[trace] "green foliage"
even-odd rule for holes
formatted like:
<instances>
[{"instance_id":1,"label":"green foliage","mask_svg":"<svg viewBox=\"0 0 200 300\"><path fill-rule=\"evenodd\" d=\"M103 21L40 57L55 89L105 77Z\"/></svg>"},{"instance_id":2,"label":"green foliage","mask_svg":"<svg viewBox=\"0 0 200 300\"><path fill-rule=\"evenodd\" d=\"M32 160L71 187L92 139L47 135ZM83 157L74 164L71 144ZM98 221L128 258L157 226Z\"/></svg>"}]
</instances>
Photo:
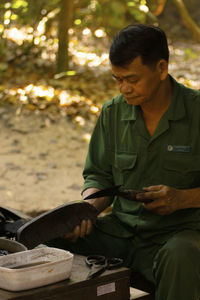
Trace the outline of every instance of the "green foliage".
<instances>
[{"instance_id":1,"label":"green foliage","mask_svg":"<svg viewBox=\"0 0 200 300\"><path fill-rule=\"evenodd\" d=\"M1 38L0 41L0 56L3 57L4 57L4 56L6 53L6 40Z\"/></svg>"},{"instance_id":2,"label":"green foliage","mask_svg":"<svg viewBox=\"0 0 200 300\"><path fill-rule=\"evenodd\" d=\"M184 52L184 60L186 61L190 59L196 59L197 58L197 54L196 53L191 50L193 49L187 48L186 48Z\"/></svg>"},{"instance_id":3,"label":"green foliage","mask_svg":"<svg viewBox=\"0 0 200 300\"><path fill-rule=\"evenodd\" d=\"M94 30L100 27L105 28L105 31L111 33L131 23L138 22L145 22L146 18L146 13L141 9L141 5L146 6L146 0L117 0L113 1L107 0L74 0L74 26L84 27L87 26ZM31 26L35 29L44 16L47 16L49 12L59 8L60 0L54 0L48 1L46 0L9 0L0 2L0 23L3 24L7 27L14 25L27 25ZM5 24L5 19L7 19L7 23Z\"/></svg>"},{"instance_id":4,"label":"green foliage","mask_svg":"<svg viewBox=\"0 0 200 300\"><path fill-rule=\"evenodd\" d=\"M23 8L25 13L26 11L28 6L28 2L24 0L15 0L11 5L12 8L15 9L19 9Z\"/></svg>"},{"instance_id":5,"label":"green foliage","mask_svg":"<svg viewBox=\"0 0 200 300\"><path fill-rule=\"evenodd\" d=\"M9 19L10 21L7 25L7 27L14 25L12 24L21 25L29 25L34 27L35 28L39 22L43 17L46 14L54 9L59 6L59 0L53 0L49 1L45 0L9 0L3 3L0 3L0 23L4 23L5 25L5 19Z\"/></svg>"},{"instance_id":6,"label":"green foliage","mask_svg":"<svg viewBox=\"0 0 200 300\"><path fill-rule=\"evenodd\" d=\"M5 72L7 70L8 66L8 64L3 62L1 62L0 65L0 74Z\"/></svg>"},{"instance_id":7,"label":"green foliage","mask_svg":"<svg viewBox=\"0 0 200 300\"><path fill-rule=\"evenodd\" d=\"M48 48L49 42L58 43L60 46L61 39L58 35L59 12L61 8L61 0L0 0L0 54L9 59L6 61L12 61L15 56L17 57L23 54L19 54L19 45L24 53L27 53L36 49L41 49ZM145 7L148 11L145 0L117 0L113 1L107 0L68 0L73 2L74 5L73 10L72 27L81 31L87 27L94 33L97 29L103 29L110 36L114 35L119 29L132 23L140 23L146 21L146 13L144 10ZM6 29L15 29L16 35L23 35L23 30L28 37L25 41L22 37L20 42L16 42L16 39L8 38L8 41L4 34ZM12 47L9 46L9 54L6 50L9 39L12 40ZM21 32L16 30L22 28ZM0 72L4 69L3 65L0 71ZM64 60L65 56L60 59Z\"/></svg>"},{"instance_id":8,"label":"green foliage","mask_svg":"<svg viewBox=\"0 0 200 300\"><path fill-rule=\"evenodd\" d=\"M78 6L75 10L75 18L81 20L79 24L80 27L85 26L95 29L99 27L104 28L106 32L112 35L121 28L131 23L140 22L146 22L146 12L142 9L146 8L148 10L145 0L117 0L113 1L107 0L90 0L82 2L82 5L86 5L84 7Z\"/></svg>"}]
</instances>

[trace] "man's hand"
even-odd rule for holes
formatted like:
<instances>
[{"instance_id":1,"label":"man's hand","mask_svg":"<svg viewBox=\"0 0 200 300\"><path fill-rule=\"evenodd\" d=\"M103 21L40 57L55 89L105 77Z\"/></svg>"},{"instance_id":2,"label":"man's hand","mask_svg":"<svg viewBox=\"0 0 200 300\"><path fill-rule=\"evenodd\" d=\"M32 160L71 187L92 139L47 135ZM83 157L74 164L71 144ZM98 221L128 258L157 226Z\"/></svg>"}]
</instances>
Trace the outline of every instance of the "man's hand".
<instances>
[{"instance_id":1,"label":"man's hand","mask_svg":"<svg viewBox=\"0 0 200 300\"><path fill-rule=\"evenodd\" d=\"M76 242L78 238L82 238L85 236L90 234L92 230L93 226L91 221L89 220L83 220L81 224L75 227L73 232L64 236L64 238L65 238L71 242ZM85 200L83 201L85 201L92 205L97 209L98 213L102 212L102 211L110 205L110 198L108 197L100 197L100 198ZM89 188L83 192L83 199L92 194L100 190L96 188Z\"/></svg>"},{"instance_id":2,"label":"man's hand","mask_svg":"<svg viewBox=\"0 0 200 300\"><path fill-rule=\"evenodd\" d=\"M182 190L163 185L157 185L155 186L151 186L143 188L144 192L145 193L141 193L137 194L136 198L142 202L143 202L144 207L148 210L150 210L157 214L162 215L167 215L172 213L180 209L182 209L181 204L182 194ZM147 199L153 200L149 203L145 203Z\"/></svg>"},{"instance_id":3,"label":"man's hand","mask_svg":"<svg viewBox=\"0 0 200 300\"><path fill-rule=\"evenodd\" d=\"M92 230L92 222L89 220L84 220L80 223L82 224L75 227L73 232L69 234L64 236L64 238L69 240L71 242L76 242L78 238L82 238L86 235L90 234Z\"/></svg>"}]
</instances>

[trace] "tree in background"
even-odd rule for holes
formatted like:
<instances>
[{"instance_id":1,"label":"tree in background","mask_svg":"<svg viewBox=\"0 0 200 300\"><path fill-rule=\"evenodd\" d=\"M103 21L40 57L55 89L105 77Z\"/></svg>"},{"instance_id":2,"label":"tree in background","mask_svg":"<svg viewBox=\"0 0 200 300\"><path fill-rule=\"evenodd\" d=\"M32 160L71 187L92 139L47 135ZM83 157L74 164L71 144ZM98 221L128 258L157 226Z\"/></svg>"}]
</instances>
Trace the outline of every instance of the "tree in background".
<instances>
[{"instance_id":1,"label":"tree in background","mask_svg":"<svg viewBox=\"0 0 200 300\"><path fill-rule=\"evenodd\" d=\"M188 28L192 33L197 42L200 42L200 27L194 22L189 13L187 9L182 0L173 0L173 2L177 9L181 17L182 21L186 28Z\"/></svg>"},{"instance_id":2,"label":"tree in background","mask_svg":"<svg viewBox=\"0 0 200 300\"><path fill-rule=\"evenodd\" d=\"M93 33L96 29L101 28L110 36L123 27L131 23L148 23L159 24L159 19L164 8L167 3L172 3L178 11L182 19L183 23L193 34L196 40L200 43L200 28L191 17L186 7L185 3L189 4L190 0L117 0L113 1L107 0L53 0L49 1L45 0L1 0L0 3L0 53L6 55L7 40L4 36L4 32L14 26L16 27L29 26L31 39L22 42L20 46L21 50L27 53L35 48L37 51L41 51L42 47L48 47L48 39L51 39L58 44L56 59L57 68L55 68L56 72L63 72L69 69L69 55L68 50L69 38L68 33L70 27L77 31L88 27ZM14 51L13 56L18 55L18 51ZM19 50L19 46L16 45L17 50Z\"/></svg>"},{"instance_id":3,"label":"tree in background","mask_svg":"<svg viewBox=\"0 0 200 300\"><path fill-rule=\"evenodd\" d=\"M172 0L172 2L176 8L179 13L183 23L187 29L189 29L197 42L200 42L200 28L192 18L189 13L187 8L183 0ZM167 0L147 0L147 4L151 11L156 17L160 15L162 13L167 2Z\"/></svg>"},{"instance_id":4,"label":"tree in background","mask_svg":"<svg viewBox=\"0 0 200 300\"><path fill-rule=\"evenodd\" d=\"M71 0L61 0L59 4L60 8L60 11L58 15L58 41L57 64L57 71L58 73L69 69L69 55L68 51L69 37L69 33L68 35L69 30L72 26L73 14L73 1Z\"/></svg>"},{"instance_id":5,"label":"tree in background","mask_svg":"<svg viewBox=\"0 0 200 300\"><path fill-rule=\"evenodd\" d=\"M147 0L147 4L152 13L157 17L158 16L161 14L164 8L167 1L168 0Z\"/></svg>"}]
</instances>

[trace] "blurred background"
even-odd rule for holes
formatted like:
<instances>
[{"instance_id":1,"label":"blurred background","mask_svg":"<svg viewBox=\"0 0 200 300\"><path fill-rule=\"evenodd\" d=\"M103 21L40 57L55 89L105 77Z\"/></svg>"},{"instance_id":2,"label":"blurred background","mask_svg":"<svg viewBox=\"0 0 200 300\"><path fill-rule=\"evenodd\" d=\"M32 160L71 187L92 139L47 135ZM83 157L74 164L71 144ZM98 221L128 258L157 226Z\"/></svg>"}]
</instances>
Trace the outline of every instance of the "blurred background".
<instances>
[{"instance_id":1,"label":"blurred background","mask_svg":"<svg viewBox=\"0 0 200 300\"><path fill-rule=\"evenodd\" d=\"M109 44L114 34L122 28L133 23L146 23L160 26L167 34L171 56L169 71L177 80L195 89L200 89L200 11L199 0L117 0L113 1L107 0L0 0L0 137L1 141L0 156L0 205L4 205L19 209L34 215L52 208L68 201L80 199L81 188L83 183L81 175L90 136L102 105L118 93L118 89L111 76L108 58Z\"/></svg>"}]
</instances>

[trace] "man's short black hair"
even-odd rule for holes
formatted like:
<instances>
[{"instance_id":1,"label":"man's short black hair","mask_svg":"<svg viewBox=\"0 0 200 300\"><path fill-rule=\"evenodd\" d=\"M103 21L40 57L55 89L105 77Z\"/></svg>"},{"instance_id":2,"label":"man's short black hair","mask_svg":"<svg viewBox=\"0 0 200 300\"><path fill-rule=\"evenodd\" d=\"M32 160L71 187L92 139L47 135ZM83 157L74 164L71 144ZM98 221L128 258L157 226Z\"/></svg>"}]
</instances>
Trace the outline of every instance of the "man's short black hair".
<instances>
[{"instance_id":1,"label":"man's short black hair","mask_svg":"<svg viewBox=\"0 0 200 300\"><path fill-rule=\"evenodd\" d=\"M161 29L157 27L149 25L139 24L134 25L130 25L123 29L117 34L115 36L111 44L109 56L111 64L118 66L124 66L130 64L135 58L140 56L144 65L153 66L161 59L165 59L168 63L169 57L169 52L167 40L165 32Z\"/></svg>"}]
</instances>

